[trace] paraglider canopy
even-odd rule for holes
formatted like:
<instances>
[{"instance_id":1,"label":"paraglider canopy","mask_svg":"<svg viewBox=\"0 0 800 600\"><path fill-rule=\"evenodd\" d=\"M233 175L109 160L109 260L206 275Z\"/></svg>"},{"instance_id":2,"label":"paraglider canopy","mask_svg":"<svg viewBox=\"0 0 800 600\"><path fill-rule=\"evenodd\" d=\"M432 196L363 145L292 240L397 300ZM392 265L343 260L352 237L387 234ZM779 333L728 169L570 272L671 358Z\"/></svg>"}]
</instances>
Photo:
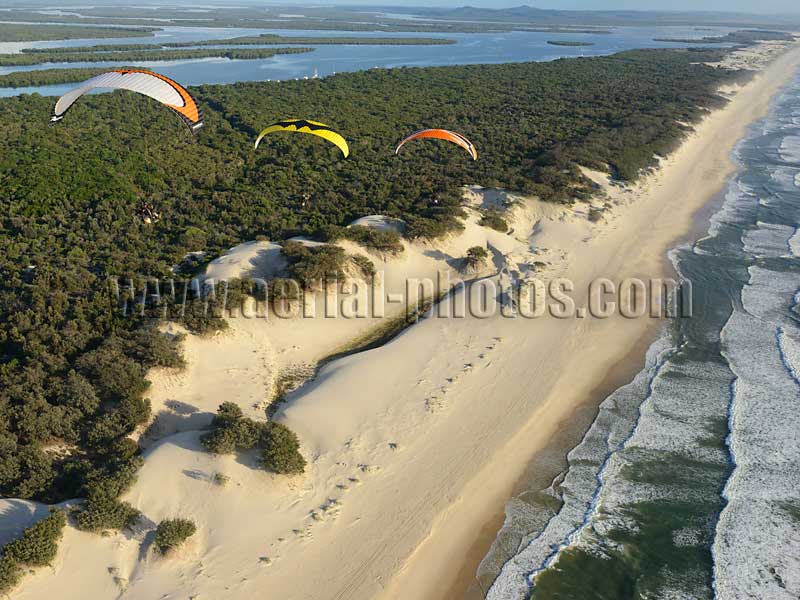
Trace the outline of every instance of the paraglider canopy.
<instances>
[{"instance_id":1,"label":"paraglider canopy","mask_svg":"<svg viewBox=\"0 0 800 600\"><path fill-rule=\"evenodd\" d=\"M178 114L194 134L203 126L202 114L194 98L178 83L162 75L150 71L130 69L119 69L110 71L87 80L77 88L67 93L58 100L55 106L51 122L59 122L76 101L87 93L95 89L123 89L139 93L159 101Z\"/></svg>"},{"instance_id":2,"label":"paraglider canopy","mask_svg":"<svg viewBox=\"0 0 800 600\"><path fill-rule=\"evenodd\" d=\"M261 141L268 134L281 131L303 133L314 135L326 139L338 147L342 152L346 159L349 155L349 147L346 141L342 135L333 130L326 124L314 121L302 119L288 119L276 122L264 129L259 135L255 143L257 149Z\"/></svg>"},{"instance_id":3,"label":"paraglider canopy","mask_svg":"<svg viewBox=\"0 0 800 600\"><path fill-rule=\"evenodd\" d=\"M478 155L474 145L463 135L452 131L441 129L424 129L411 134L400 142L395 150L395 154L399 154L400 150L407 142L418 139L425 139L427 138L445 140L458 145L463 148L469 153L473 160L477 160Z\"/></svg>"}]
</instances>

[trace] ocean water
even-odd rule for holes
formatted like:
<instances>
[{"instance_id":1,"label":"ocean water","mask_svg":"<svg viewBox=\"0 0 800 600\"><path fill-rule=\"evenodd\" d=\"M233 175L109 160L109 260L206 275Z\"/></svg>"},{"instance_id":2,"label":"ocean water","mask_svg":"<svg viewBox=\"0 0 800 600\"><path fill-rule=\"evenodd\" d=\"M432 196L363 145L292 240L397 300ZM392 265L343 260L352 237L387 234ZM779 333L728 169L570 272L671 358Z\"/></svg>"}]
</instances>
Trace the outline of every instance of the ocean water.
<instances>
[{"instance_id":1,"label":"ocean water","mask_svg":"<svg viewBox=\"0 0 800 600\"><path fill-rule=\"evenodd\" d=\"M799 73L775 100L768 117L751 127L734 152L743 169L730 181L722 206L712 218L706 236L669 254L680 276L692 282L694 317L671 322L648 352L645 368L628 384L615 391L601 405L596 420L567 458L567 467L547 489L531 489L509 502L504 525L478 573L490 600L533 599L771 599L800 598L800 292L800 80Z\"/></svg>"}]
</instances>

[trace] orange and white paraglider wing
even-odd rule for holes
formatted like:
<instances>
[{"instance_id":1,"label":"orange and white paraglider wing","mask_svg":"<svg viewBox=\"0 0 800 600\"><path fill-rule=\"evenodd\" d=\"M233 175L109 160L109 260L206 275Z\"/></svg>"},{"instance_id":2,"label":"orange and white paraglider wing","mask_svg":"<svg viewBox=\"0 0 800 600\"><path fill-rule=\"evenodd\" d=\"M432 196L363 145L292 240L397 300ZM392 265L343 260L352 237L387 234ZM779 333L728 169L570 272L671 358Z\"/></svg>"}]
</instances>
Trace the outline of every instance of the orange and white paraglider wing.
<instances>
[{"instance_id":1,"label":"orange and white paraglider wing","mask_svg":"<svg viewBox=\"0 0 800 600\"><path fill-rule=\"evenodd\" d=\"M59 121L78 99L87 93L95 89L121 89L136 92L157 100L177 113L184 121L194 134L203 126L202 114L196 102L183 86L172 80L159 74L142 70L113 70L88 80L75 89L62 96L56 103L53 116L51 122Z\"/></svg>"},{"instance_id":2,"label":"orange and white paraglider wing","mask_svg":"<svg viewBox=\"0 0 800 600\"><path fill-rule=\"evenodd\" d=\"M441 139L458 145L463 148L469 153L473 160L477 160L477 151L474 145L463 135L455 132L442 129L425 129L411 134L400 142L396 149L395 154L399 154L400 150L407 142L418 139Z\"/></svg>"}]
</instances>

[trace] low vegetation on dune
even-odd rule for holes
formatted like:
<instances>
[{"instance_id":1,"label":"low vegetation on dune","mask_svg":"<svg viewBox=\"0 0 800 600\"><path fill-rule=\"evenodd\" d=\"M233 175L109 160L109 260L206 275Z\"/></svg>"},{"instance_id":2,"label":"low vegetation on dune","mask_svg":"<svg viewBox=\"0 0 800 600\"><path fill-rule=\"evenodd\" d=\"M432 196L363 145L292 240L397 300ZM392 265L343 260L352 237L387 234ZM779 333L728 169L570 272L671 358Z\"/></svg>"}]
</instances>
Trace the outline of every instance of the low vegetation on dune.
<instances>
[{"instance_id":1,"label":"low vegetation on dune","mask_svg":"<svg viewBox=\"0 0 800 600\"><path fill-rule=\"evenodd\" d=\"M467 267L475 269L483 265L488 257L489 255L487 250L481 246L473 246L468 249L465 258L465 263Z\"/></svg>"},{"instance_id":2,"label":"low vegetation on dune","mask_svg":"<svg viewBox=\"0 0 800 600\"><path fill-rule=\"evenodd\" d=\"M347 227L334 226L326 227L322 234L326 241L333 242L344 239L354 242L371 251L388 254L394 256L401 254L404 249L401 235L394 229L381 229L359 225L355 225Z\"/></svg>"},{"instance_id":3,"label":"low vegetation on dune","mask_svg":"<svg viewBox=\"0 0 800 600\"><path fill-rule=\"evenodd\" d=\"M194 521L182 518L162 520L157 527L154 541L154 545L160 554L165 555L178 548L186 542L186 540L195 534L197 529Z\"/></svg>"},{"instance_id":4,"label":"low vegetation on dune","mask_svg":"<svg viewBox=\"0 0 800 600\"><path fill-rule=\"evenodd\" d=\"M221 404L212 424L212 430L202 438L202 444L209 451L216 454L232 454L238 451L256 449L260 451L260 464L266 469L279 474L299 474L304 472L306 462L299 450L299 442L296 435L282 424L270 421L260 422L244 417L241 408L234 403L226 402Z\"/></svg>"},{"instance_id":5,"label":"low vegetation on dune","mask_svg":"<svg viewBox=\"0 0 800 600\"><path fill-rule=\"evenodd\" d=\"M306 288L313 289L322 284L329 281L342 280L346 277L345 268L348 257L343 249L337 246L330 244L314 246L308 246L296 241L288 241L283 244L283 253L289 262L288 271L291 278Z\"/></svg>"},{"instance_id":6,"label":"low vegetation on dune","mask_svg":"<svg viewBox=\"0 0 800 600\"><path fill-rule=\"evenodd\" d=\"M187 253L200 250L213 257L245 240L310 236L321 240L345 237L382 252L400 252L398 236L344 227L358 217L375 213L406 221L405 237L434 237L459 229L463 184L506 188L564 203L591 195L593 185L581 175L578 165L611 170L621 179L633 179L680 143L690 124L724 101L714 91L736 75L701 63L719 58L724 51L653 50L626 52L614 56L535 63L369 71L310 81L203 86L192 90L204 111L206 126L193 138L172 112L148 98L125 92L84 97L56 127L47 124L55 100L33 94L0 100L0 197L4 206L0 226L0 495L53 502L68 498L87 498L77 524L94 532L127 526L137 514L117 499L133 482L142 458L128 435L149 420L147 369L180 366L178 348L154 327L165 316L182 320L192 331L211 332L225 326L218 298L198 303L162 287L161 304L141 312L144 278L173 278ZM294 436L275 424L264 424L241 446L236 436L250 427L215 427L212 447L260 447L266 467L277 472L300 472L304 463ZM329 123L348 138L353 154L345 161L335 148L312 136L274 135L253 152L252 141L263 126L284 115L302 115ZM396 140L426 125L463 131L477 146L481 159L470 161L461 148L432 141L414 142L399 158L392 153ZM288 244L293 275L308 279L341 270L343 257L334 249L311 250ZM144 224L135 207L145 200L157 208L161 220Z\"/></svg>"},{"instance_id":7,"label":"low vegetation on dune","mask_svg":"<svg viewBox=\"0 0 800 600\"><path fill-rule=\"evenodd\" d=\"M482 216L479 222L480 225L496 230L502 233L506 233L509 228L507 221L497 210L487 210Z\"/></svg>"},{"instance_id":8,"label":"low vegetation on dune","mask_svg":"<svg viewBox=\"0 0 800 600\"><path fill-rule=\"evenodd\" d=\"M54 510L51 514L25 530L20 538L8 543L0 549L0 594L10 593L19 582L25 572L30 568L46 566L52 563L56 555L66 521L66 513L61 510Z\"/></svg>"}]
</instances>

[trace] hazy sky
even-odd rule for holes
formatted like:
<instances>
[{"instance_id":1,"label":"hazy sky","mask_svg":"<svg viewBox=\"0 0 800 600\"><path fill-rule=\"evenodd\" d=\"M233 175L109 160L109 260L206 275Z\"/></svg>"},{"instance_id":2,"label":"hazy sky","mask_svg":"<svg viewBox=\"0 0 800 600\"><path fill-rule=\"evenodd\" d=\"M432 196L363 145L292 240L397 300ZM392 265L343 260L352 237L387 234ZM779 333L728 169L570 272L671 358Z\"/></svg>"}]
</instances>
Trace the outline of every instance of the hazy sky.
<instances>
[{"instance_id":1,"label":"hazy sky","mask_svg":"<svg viewBox=\"0 0 800 600\"><path fill-rule=\"evenodd\" d=\"M454 0L434 0L430 1L420 0L341 0L336 4L353 4L421 6L462 6L466 5L493 8L511 7L527 4L540 8L601 10L606 9L657 10L696 10L731 11L769 13L800 13L799 0L623 0ZM306 0L297 4L309 3Z\"/></svg>"}]
</instances>

